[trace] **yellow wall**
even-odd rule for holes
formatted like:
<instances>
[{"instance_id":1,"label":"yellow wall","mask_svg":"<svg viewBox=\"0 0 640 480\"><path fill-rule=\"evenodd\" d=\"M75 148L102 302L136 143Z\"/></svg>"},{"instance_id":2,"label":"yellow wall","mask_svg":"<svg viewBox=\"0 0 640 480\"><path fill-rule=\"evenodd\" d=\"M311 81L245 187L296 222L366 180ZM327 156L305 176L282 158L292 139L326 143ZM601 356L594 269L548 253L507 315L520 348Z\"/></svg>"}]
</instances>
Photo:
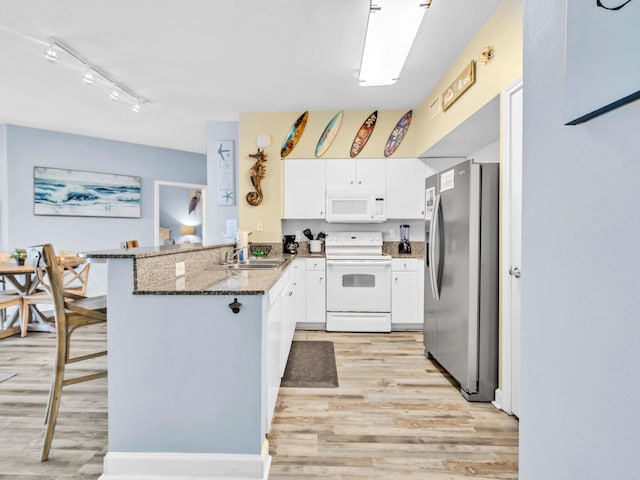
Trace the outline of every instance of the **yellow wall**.
<instances>
[{"instance_id":1,"label":"yellow wall","mask_svg":"<svg viewBox=\"0 0 640 480\"><path fill-rule=\"evenodd\" d=\"M417 131L415 147L418 155L425 152L508 86L522 76L523 42L522 44L523 25L522 0L504 0L491 17L467 46L462 53L452 64L449 70L415 111L415 116ZM476 60L476 82L446 111L441 111L431 119L430 104L437 98L441 103L441 94L458 76L471 60ZM495 58L490 62L485 64L478 60L481 50L488 45L495 46Z\"/></svg>"},{"instance_id":2,"label":"yellow wall","mask_svg":"<svg viewBox=\"0 0 640 480\"><path fill-rule=\"evenodd\" d=\"M509 85L522 76L522 0L505 0L452 65L447 73L427 96L423 103L414 110L412 123L404 140L393 156L398 157L418 156L423 153ZM280 148L292 124L303 111L291 112L242 113L240 117L238 158L239 162L239 217L240 229L255 232L250 239L254 242L281 242L280 220L282 213L282 161L280 157ZM495 46L495 58L488 64L476 62L476 82L445 112L440 112L432 119L429 107L434 98L438 97L472 59L477 60L481 49L489 45ZM265 149L267 155L266 176L262 183L264 195L263 203L256 207L249 205L244 196L253 189L250 179L250 169L255 161L247 156L256 152L255 138L264 133L271 135L271 146ZM349 158L350 146L359 127L374 109L369 110L345 111L341 127L335 140L323 158ZM323 129L337 111L310 111L307 126L297 146L287 158L315 158L315 147ZM374 132L358 158L381 158L391 129L407 110L383 110L378 112L378 119ZM265 230L257 233L257 226L261 221ZM310 177L309 182L316 181Z\"/></svg>"},{"instance_id":3,"label":"yellow wall","mask_svg":"<svg viewBox=\"0 0 640 480\"><path fill-rule=\"evenodd\" d=\"M240 114L239 147L239 217L240 229L254 232L251 237L251 242L277 242L281 240L280 221L282 214L282 160L280 156L280 149L292 125L302 112L244 113ZM339 132L328 150L321 158L349 158L350 147L357 132L364 121L375 109L364 111L345 111ZM306 158L315 158L315 149L319 138L327 124L338 111L311 111L303 134L299 142L287 159ZM247 156L256 152L256 136L264 133L271 135L271 146L264 150L267 155L266 176L262 183L264 199L260 206L250 206L244 196L253 189L250 178L250 170L255 160ZM397 121L405 114L407 110L379 110L375 128L368 142L357 158L381 158L388 138ZM412 122L407 134L393 157L416 156L415 141L417 134ZM262 232L256 232L258 222L262 222L265 228ZM309 178L309 183L316 182L315 178Z\"/></svg>"}]
</instances>

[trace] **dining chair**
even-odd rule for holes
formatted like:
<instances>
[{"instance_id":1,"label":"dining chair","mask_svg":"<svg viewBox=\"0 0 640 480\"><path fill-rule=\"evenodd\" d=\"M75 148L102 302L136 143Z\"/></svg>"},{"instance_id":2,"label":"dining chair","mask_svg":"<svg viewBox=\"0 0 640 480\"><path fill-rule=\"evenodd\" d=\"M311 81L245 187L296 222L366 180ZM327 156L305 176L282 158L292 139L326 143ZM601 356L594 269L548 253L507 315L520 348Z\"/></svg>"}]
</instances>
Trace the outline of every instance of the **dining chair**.
<instances>
[{"instance_id":1,"label":"dining chair","mask_svg":"<svg viewBox=\"0 0 640 480\"><path fill-rule=\"evenodd\" d=\"M78 265L76 256L73 260L66 256L64 257L56 257L62 282L62 287L66 298L75 300L86 297L87 288L91 264L87 262ZM21 336L24 337L27 333L27 327L31 320L31 305L52 305L54 301L46 287L44 291L40 290L33 294L23 296L23 303L21 327Z\"/></svg>"},{"instance_id":2,"label":"dining chair","mask_svg":"<svg viewBox=\"0 0 640 480\"><path fill-rule=\"evenodd\" d=\"M6 336L17 334L17 327L12 327L13 320L7 322L6 309L13 307L17 307L20 315L22 312L22 301L20 296L9 294L8 295L0 294L0 338L4 338Z\"/></svg>"},{"instance_id":3,"label":"dining chair","mask_svg":"<svg viewBox=\"0 0 640 480\"><path fill-rule=\"evenodd\" d=\"M41 461L48 460L57 419L58 411L63 387L107 376L106 369L92 373L69 378L65 378L65 369L66 365L87 360L106 355L106 350L79 355L72 357L70 353L71 347L71 335L79 328L107 322L106 296L79 299L69 302L65 297L60 266L56 258L54 248L50 243L38 246L30 247L28 251L29 261L40 277L40 281L50 294L53 300L56 329L56 352L54 360L52 379L45 417L46 430L41 453Z\"/></svg>"}]
</instances>

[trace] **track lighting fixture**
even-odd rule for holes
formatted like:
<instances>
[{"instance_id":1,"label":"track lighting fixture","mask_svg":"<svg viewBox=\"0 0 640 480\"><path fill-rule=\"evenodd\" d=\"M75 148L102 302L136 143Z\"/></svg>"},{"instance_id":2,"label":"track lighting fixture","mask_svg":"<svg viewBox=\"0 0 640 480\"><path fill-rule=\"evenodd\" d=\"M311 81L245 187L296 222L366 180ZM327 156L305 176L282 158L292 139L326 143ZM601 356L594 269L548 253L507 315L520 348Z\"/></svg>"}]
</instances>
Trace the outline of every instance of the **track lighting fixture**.
<instances>
[{"instance_id":1,"label":"track lighting fixture","mask_svg":"<svg viewBox=\"0 0 640 480\"><path fill-rule=\"evenodd\" d=\"M133 105L131 110L136 113L140 113L142 105L149 101L121 83L117 82L105 71L94 65L67 45L53 38L49 38L49 45L45 51L45 55L48 61L52 63L56 62L58 58L58 54L57 50L64 52L78 62L84 67L83 82L88 85L92 85L97 78L101 84L106 85L110 92L109 96L112 100L116 101L120 99L122 93L129 98L129 102Z\"/></svg>"},{"instance_id":2,"label":"track lighting fixture","mask_svg":"<svg viewBox=\"0 0 640 480\"><path fill-rule=\"evenodd\" d=\"M56 63L58 56L53 43L51 43L47 48L45 51L45 56L48 61L52 63Z\"/></svg>"}]
</instances>

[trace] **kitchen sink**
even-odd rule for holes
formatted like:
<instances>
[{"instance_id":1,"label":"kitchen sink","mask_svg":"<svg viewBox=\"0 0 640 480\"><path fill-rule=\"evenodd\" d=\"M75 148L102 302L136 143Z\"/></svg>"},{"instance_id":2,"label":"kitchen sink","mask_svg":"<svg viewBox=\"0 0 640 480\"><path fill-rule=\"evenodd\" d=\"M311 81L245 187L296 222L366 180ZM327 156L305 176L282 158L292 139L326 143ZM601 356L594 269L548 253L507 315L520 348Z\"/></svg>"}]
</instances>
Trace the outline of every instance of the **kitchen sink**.
<instances>
[{"instance_id":1,"label":"kitchen sink","mask_svg":"<svg viewBox=\"0 0 640 480\"><path fill-rule=\"evenodd\" d=\"M214 266L215 269L230 270L275 270L287 262L287 259L273 259L252 258L242 263L227 263Z\"/></svg>"}]
</instances>

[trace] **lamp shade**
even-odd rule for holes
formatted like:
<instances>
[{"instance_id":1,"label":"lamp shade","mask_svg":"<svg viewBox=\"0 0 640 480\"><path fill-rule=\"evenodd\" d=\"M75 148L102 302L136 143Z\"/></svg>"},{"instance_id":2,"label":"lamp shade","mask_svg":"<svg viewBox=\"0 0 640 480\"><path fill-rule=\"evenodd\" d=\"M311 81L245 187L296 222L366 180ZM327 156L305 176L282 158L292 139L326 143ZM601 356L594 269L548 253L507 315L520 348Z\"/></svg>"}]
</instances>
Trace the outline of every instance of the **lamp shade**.
<instances>
[{"instance_id":1,"label":"lamp shade","mask_svg":"<svg viewBox=\"0 0 640 480\"><path fill-rule=\"evenodd\" d=\"M195 226L191 225L181 225L179 229L181 235L194 235L195 233Z\"/></svg>"}]
</instances>

